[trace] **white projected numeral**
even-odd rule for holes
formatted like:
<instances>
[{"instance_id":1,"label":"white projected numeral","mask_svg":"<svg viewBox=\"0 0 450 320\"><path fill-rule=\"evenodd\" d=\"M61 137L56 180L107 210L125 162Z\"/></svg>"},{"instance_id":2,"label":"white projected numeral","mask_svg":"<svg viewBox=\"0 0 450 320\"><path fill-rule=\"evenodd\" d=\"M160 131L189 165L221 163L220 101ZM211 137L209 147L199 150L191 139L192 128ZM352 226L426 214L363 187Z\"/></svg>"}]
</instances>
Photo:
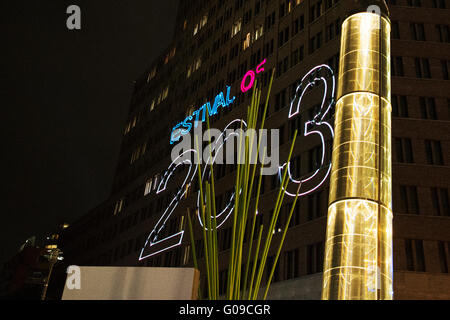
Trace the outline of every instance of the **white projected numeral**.
<instances>
[{"instance_id":1,"label":"white projected numeral","mask_svg":"<svg viewBox=\"0 0 450 320\"><path fill-rule=\"evenodd\" d=\"M240 135L233 130L227 134L227 130L233 125L242 125L243 129L247 127L246 121L239 119L235 119L228 124L222 132L212 147L212 149L214 152L212 161L210 161L211 155L208 158L206 162L207 164L203 171L202 178L204 179L209 165L215 163L217 157L220 153L220 151L226 142L230 138L237 137ZM229 216L232 212L234 208L234 200L236 189L230 197L230 198L224 209L220 210L222 211L216 215L216 219L220 219L217 222L217 228L223 225L223 223L227 220ZM206 226L203 226L200 209L197 216L199 222L201 226L208 230ZM200 192L198 192L197 204L197 208L199 208L200 200ZM208 178L210 177L212 171L209 171Z\"/></svg>"},{"instance_id":2,"label":"white projected numeral","mask_svg":"<svg viewBox=\"0 0 450 320\"><path fill-rule=\"evenodd\" d=\"M302 79L296 90L295 95L290 104L289 119L300 113L300 107L303 97L307 90L312 88L322 83L324 86L324 91L320 109L313 119L305 123L304 136L318 135L320 137L322 150L320 167L306 177L299 179L295 179L291 173L290 163L285 163L279 167L279 175L280 181L283 174L283 170L287 167L288 175L290 182L296 185L295 190L301 183L299 194L301 196L308 194L314 191L322 185L328 177L331 170L331 157L329 157L329 162L325 164L326 152L325 137L328 136L334 137L334 132L332 127L328 122L324 120L334 103L335 83L334 75L332 69L327 65L323 64L312 68ZM285 193L290 196L296 196L296 193L285 190ZM327 82L331 79L331 85ZM298 102L296 102L298 94ZM327 95L330 98L327 100Z\"/></svg>"},{"instance_id":3,"label":"white projected numeral","mask_svg":"<svg viewBox=\"0 0 450 320\"><path fill-rule=\"evenodd\" d=\"M184 230L161 239L159 237L170 217L180 201L187 191L186 184L191 183L197 171L197 166L190 160L180 160L186 158L186 153L194 153L189 159L195 159L197 152L193 149L181 153L178 158L173 161L164 174L160 182L156 192L157 194L165 190L168 182L173 175L177 168L183 165L189 165L189 169L181 186L178 190L176 194L147 238L143 248L142 248L139 260L141 260L157 254L181 244L184 234Z\"/></svg>"}]
</instances>

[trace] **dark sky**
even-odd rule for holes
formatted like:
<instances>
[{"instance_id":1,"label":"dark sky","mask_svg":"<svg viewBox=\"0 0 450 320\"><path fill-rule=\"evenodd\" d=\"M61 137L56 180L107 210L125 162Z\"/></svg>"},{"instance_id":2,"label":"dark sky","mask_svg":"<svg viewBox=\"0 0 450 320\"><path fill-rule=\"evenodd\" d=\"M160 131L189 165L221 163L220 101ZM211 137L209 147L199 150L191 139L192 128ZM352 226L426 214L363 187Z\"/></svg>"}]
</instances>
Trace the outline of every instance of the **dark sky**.
<instances>
[{"instance_id":1,"label":"dark sky","mask_svg":"<svg viewBox=\"0 0 450 320\"><path fill-rule=\"evenodd\" d=\"M4 0L0 5L1 110L1 176L1 236L0 263L12 255L26 238L51 231L63 220L71 221L84 214L108 197L110 191L120 145L122 129L126 120L134 80L168 47L173 35L178 0L159 1L155 0L91 0L87 1L39 0ZM82 23L80 31L69 31L66 27L66 9L72 3L81 7Z\"/></svg>"}]
</instances>

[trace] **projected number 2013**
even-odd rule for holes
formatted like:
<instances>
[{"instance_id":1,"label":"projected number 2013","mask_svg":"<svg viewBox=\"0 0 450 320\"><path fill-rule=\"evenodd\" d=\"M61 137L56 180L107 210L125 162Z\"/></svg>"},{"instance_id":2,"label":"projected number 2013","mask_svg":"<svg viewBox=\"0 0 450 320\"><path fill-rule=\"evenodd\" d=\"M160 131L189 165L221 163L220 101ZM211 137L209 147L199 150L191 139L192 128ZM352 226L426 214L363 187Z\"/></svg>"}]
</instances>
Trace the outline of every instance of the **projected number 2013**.
<instances>
[{"instance_id":1,"label":"projected number 2013","mask_svg":"<svg viewBox=\"0 0 450 320\"><path fill-rule=\"evenodd\" d=\"M293 118L299 114L302 100L306 92L314 87L323 84L323 96L319 110L313 118L306 122L303 135L307 137L315 136L321 139L321 154L319 167L308 176L296 179L292 177L290 163L285 163L279 167L279 176L281 177L284 170L288 170L288 174L293 190L297 190L300 184L300 196L311 193L323 184L329 175L331 168L331 156L326 154L325 137L333 138L334 134L332 127L325 119L334 103L335 81L332 69L326 65L320 65L313 68L302 78L290 105L289 118ZM156 191L157 195L164 191L170 179L174 176L176 171L184 168L186 172L184 179L171 201L147 238L139 256L139 260L151 257L169 249L179 246L183 242L184 230L162 238L166 224L182 198L186 195L188 188L197 174L197 165L186 159L196 159L197 155L196 149L186 151L173 161L163 175ZM223 209L218 208L217 227L221 226L231 214L234 208L234 198L236 190L234 190ZM241 88L244 93L253 85L253 81L246 82L247 77L253 78L253 73L242 80ZM232 127L247 127L243 120L237 119L230 122L225 129ZM232 135L228 135L221 141L222 145L213 146L213 150L219 150ZM295 192L285 189L285 194L289 196L295 196ZM257 68L257 73L265 70L261 66L265 63L265 59ZM197 217L202 228L201 218ZM205 176L207 165L202 175ZM197 206L200 200L198 197ZM226 130L221 133L225 134Z\"/></svg>"}]
</instances>

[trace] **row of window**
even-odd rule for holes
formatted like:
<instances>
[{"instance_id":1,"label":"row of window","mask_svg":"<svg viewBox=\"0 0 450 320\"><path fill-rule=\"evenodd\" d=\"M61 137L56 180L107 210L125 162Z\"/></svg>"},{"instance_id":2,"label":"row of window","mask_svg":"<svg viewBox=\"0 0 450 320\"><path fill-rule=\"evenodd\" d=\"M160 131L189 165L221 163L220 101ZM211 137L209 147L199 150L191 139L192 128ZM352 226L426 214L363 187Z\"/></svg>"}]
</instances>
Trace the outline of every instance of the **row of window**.
<instances>
[{"instance_id":1,"label":"row of window","mask_svg":"<svg viewBox=\"0 0 450 320\"><path fill-rule=\"evenodd\" d=\"M447 0L389 0L386 2L390 5L403 5L413 7L425 7L434 8L445 9L448 7L446 3Z\"/></svg>"},{"instance_id":2,"label":"row of window","mask_svg":"<svg viewBox=\"0 0 450 320\"><path fill-rule=\"evenodd\" d=\"M423 23L419 23L409 22L410 35L411 39L417 41L427 41L426 31L425 27ZM450 43L450 26L448 25L437 24L434 29L436 33L434 38L441 42L446 43ZM400 34L400 26L398 21L393 21L391 25L392 29L391 35L392 39L401 39Z\"/></svg>"},{"instance_id":3,"label":"row of window","mask_svg":"<svg viewBox=\"0 0 450 320\"><path fill-rule=\"evenodd\" d=\"M400 163L415 163L413 150L412 143L410 138L394 138L395 160ZM444 165L444 161L442 149L441 141L437 140L424 140L425 153L426 159L426 164L435 165Z\"/></svg>"},{"instance_id":4,"label":"row of window","mask_svg":"<svg viewBox=\"0 0 450 320\"><path fill-rule=\"evenodd\" d=\"M411 117L430 120L448 120L442 116L437 112L436 101L435 97L416 97L400 95L391 95L392 112L392 116L395 117L407 118ZM414 103L413 99L417 99L418 105L418 111L414 107ZM447 99L447 103L450 108L450 99ZM413 110L413 115L409 114Z\"/></svg>"},{"instance_id":5,"label":"row of window","mask_svg":"<svg viewBox=\"0 0 450 320\"><path fill-rule=\"evenodd\" d=\"M416 239L404 239L404 243L406 262L406 271L427 272L426 255L427 252L424 249L424 240ZM437 252L437 256L439 260L440 273L449 273L450 253L450 243L441 241L433 241Z\"/></svg>"},{"instance_id":6,"label":"row of window","mask_svg":"<svg viewBox=\"0 0 450 320\"><path fill-rule=\"evenodd\" d=\"M412 57L407 57L391 56L391 72L392 76L404 77L405 76L413 76L412 74L406 75L404 71L404 59L414 59L415 78L437 78L436 75L432 75L430 67L430 62L428 58ZM445 80L449 80L450 60L440 60L441 70L441 77Z\"/></svg>"},{"instance_id":7,"label":"row of window","mask_svg":"<svg viewBox=\"0 0 450 320\"><path fill-rule=\"evenodd\" d=\"M420 209L418 193L418 187L409 185L408 186L400 185L399 188L399 195L398 202L394 202L394 211L399 213L412 214L420 214ZM449 193L447 188L431 187L427 191L423 190L422 193L422 200L427 199L424 197L430 197L429 199L431 203L431 213L436 216L445 216L450 217L450 210Z\"/></svg>"}]
</instances>

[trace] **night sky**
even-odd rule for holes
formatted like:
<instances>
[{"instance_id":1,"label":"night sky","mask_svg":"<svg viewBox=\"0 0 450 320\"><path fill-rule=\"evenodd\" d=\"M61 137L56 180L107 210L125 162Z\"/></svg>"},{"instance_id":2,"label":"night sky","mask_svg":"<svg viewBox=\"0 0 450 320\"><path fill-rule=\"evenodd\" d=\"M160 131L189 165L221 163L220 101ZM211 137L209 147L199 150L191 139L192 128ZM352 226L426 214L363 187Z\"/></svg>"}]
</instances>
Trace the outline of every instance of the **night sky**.
<instances>
[{"instance_id":1,"label":"night sky","mask_svg":"<svg viewBox=\"0 0 450 320\"><path fill-rule=\"evenodd\" d=\"M127 1L95 0L86 1L40 0L9 0L0 3L1 50L1 151L1 236L0 263L12 256L26 239L33 235L41 236L53 230L62 221L73 221L107 198L110 192L134 81L169 45L173 35L178 1L136 0ZM69 31L66 27L66 9L71 3L81 7L81 31Z\"/></svg>"}]
</instances>

